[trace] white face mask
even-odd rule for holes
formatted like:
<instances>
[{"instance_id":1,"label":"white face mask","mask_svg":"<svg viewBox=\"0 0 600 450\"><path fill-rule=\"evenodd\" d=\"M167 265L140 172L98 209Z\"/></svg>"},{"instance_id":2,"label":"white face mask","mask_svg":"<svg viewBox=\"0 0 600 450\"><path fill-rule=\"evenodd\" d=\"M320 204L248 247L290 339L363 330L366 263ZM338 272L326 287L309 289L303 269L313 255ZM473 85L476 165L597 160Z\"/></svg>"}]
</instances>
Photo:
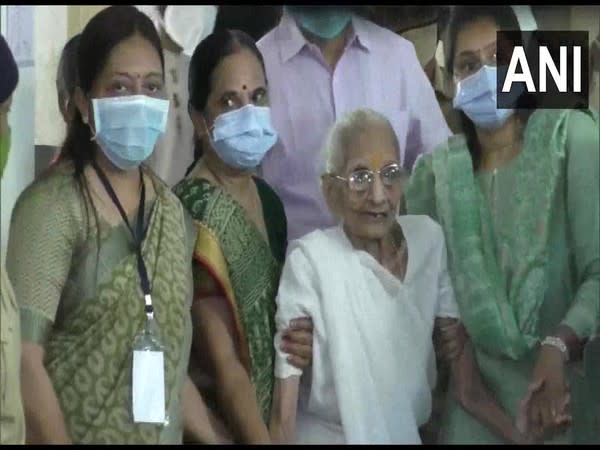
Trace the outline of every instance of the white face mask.
<instances>
[{"instance_id":1,"label":"white face mask","mask_svg":"<svg viewBox=\"0 0 600 450\"><path fill-rule=\"evenodd\" d=\"M536 20L531 9L530 5L514 5L512 7L518 21L520 30L523 32L530 32L535 31L538 29ZM530 40L524 38L524 45L528 45Z\"/></svg>"},{"instance_id":2,"label":"white face mask","mask_svg":"<svg viewBox=\"0 0 600 450\"><path fill-rule=\"evenodd\" d=\"M514 5L512 7L515 14L519 23L520 31L533 31L537 30L537 23L530 6L528 5Z\"/></svg>"},{"instance_id":3,"label":"white face mask","mask_svg":"<svg viewBox=\"0 0 600 450\"><path fill-rule=\"evenodd\" d=\"M438 41L437 28L437 23L433 23L422 27L413 28L402 33L401 36L410 41L413 45L421 66L424 67L434 56L437 46Z\"/></svg>"},{"instance_id":4,"label":"white face mask","mask_svg":"<svg viewBox=\"0 0 600 450\"><path fill-rule=\"evenodd\" d=\"M213 5L170 5L166 7L164 15L164 27L166 32L172 40L182 48L184 54L191 56L199 43L213 32L216 20L217 12L217 7Z\"/></svg>"}]
</instances>

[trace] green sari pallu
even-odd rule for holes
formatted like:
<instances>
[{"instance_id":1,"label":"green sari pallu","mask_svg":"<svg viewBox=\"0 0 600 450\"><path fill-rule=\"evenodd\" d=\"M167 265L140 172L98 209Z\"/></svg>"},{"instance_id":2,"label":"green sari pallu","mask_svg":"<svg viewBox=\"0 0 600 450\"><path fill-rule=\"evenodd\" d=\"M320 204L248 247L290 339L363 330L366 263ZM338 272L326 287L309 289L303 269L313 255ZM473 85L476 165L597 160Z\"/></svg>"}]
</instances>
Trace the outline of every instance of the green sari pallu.
<instances>
[{"instance_id":1,"label":"green sari pallu","mask_svg":"<svg viewBox=\"0 0 600 450\"><path fill-rule=\"evenodd\" d=\"M474 171L464 135L452 136L446 144L417 162L406 192L407 209L410 214L427 214L439 222L445 231L449 268L462 319L474 345L484 380L500 404L514 416L520 400L524 397L538 353L541 338L554 332L560 323L568 325L582 338L589 337L598 325L600 282L598 168L598 116L592 112L571 110L538 110L531 115L525 128L522 152L505 166L492 173ZM442 431L444 443L493 443L499 440L450 401ZM568 371L571 384L581 384L581 379L569 364ZM557 437L556 442L572 439L564 435Z\"/></svg>"},{"instance_id":2,"label":"green sari pallu","mask_svg":"<svg viewBox=\"0 0 600 450\"><path fill-rule=\"evenodd\" d=\"M266 183L255 177L255 181L261 201L269 240L268 244L255 225L249 221L243 209L236 200L219 187L214 186L206 180L189 178L182 181L173 189L196 223L198 231L194 254L194 259L199 269L194 275L198 284L198 277L208 274L223 292L236 326L236 338L241 360L256 390L257 401L264 421L269 424L274 382L274 369L275 301L286 247L285 217L281 203L276 195Z\"/></svg>"},{"instance_id":3,"label":"green sari pallu","mask_svg":"<svg viewBox=\"0 0 600 450\"><path fill-rule=\"evenodd\" d=\"M69 277L62 291L58 318L45 338L45 366L59 401L69 436L74 444L182 444L182 395L191 344L191 315L192 283L190 241L183 208L176 198L161 181L153 177L156 196L150 215L146 236L142 244L142 253L150 279L155 315L164 349L165 392L167 423L163 425L134 423L132 409L132 370L134 338L144 330L146 318L135 253L127 247L129 232L123 224L111 228L100 222L100 253L94 250L98 231L93 220L89 221L91 238L69 249L66 261ZM70 173L54 173L27 192L15 219L31 234L37 231L28 228L28 217L37 229L40 207L57 198L62 201L60 208L70 208L77 198ZM14 261L16 284L24 294L21 312L25 329L32 330L43 305L28 285L40 285L41 281L32 284L19 251L19 245L27 249L28 243L20 244L28 237L17 230L13 249L9 250L10 260ZM77 284L90 261L95 264L97 258L105 277L95 287L87 288ZM59 232L76 237L81 227L71 224ZM67 214L57 214L57 221L61 221ZM81 292L88 292L90 297L81 298ZM66 222L55 222L56 228L61 227ZM35 340L30 333L25 339ZM68 307L64 301L73 300Z\"/></svg>"}]
</instances>

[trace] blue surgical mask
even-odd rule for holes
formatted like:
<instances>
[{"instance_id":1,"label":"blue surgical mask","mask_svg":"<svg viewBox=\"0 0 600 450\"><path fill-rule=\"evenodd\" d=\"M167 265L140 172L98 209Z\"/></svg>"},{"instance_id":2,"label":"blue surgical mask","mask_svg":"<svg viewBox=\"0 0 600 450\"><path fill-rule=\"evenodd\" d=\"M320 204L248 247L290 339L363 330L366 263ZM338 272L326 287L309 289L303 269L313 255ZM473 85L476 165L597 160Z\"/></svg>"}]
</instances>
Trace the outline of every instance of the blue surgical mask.
<instances>
[{"instance_id":1,"label":"blue surgical mask","mask_svg":"<svg viewBox=\"0 0 600 450\"><path fill-rule=\"evenodd\" d=\"M497 108L497 84L498 68L485 65L476 73L462 80L458 83L453 103L454 108L462 111L473 121L475 125L483 129L490 130L498 129L505 124L507 120L514 112L514 108L501 109ZM511 103L514 105L518 97L522 92L521 86L516 87L511 90L511 95L515 101Z\"/></svg>"},{"instance_id":2,"label":"blue surgical mask","mask_svg":"<svg viewBox=\"0 0 600 450\"><path fill-rule=\"evenodd\" d=\"M268 151L277 142L277 134L271 124L269 107L261 107L250 104L236 110L222 114L215 119L211 143L215 151L221 160L231 167L243 170L253 169L258 166Z\"/></svg>"},{"instance_id":3,"label":"blue surgical mask","mask_svg":"<svg viewBox=\"0 0 600 450\"><path fill-rule=\"evenodd\" d=\"M142 95L92 99L94 116L95 134L94 138L107 158L118 168L122 170L130 170L135 168L150 157L158 139L165 131L167 123L169 104L168 100L158 99Z\"/></svg>"},{"instance_id":4,"label":"blue surgical mask","mask_svg":"<svg viewBox=\"0 0 600 450\"><path fill-rule=\"evenodd\" d=\"M351 20L353 15L350 10L340 7L297 6L286 6L286 8L296 20L299 26L311 34L323 39L329 40L339 36Z\"/></svg>"}]
</instances>

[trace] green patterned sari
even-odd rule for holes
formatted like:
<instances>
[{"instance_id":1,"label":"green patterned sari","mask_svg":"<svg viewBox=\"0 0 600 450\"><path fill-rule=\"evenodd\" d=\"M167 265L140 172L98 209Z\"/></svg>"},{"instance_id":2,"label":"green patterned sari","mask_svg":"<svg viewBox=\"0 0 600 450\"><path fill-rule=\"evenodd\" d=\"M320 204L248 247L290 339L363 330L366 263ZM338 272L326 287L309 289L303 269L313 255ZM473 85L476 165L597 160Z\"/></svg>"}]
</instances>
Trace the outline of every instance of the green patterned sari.
<instances>
[{"instance_id":1,"label":"green patterned sari","mask_svg":"<svg viewBox=\"0 0 600 450\"><path fill-rule=\"evenodd\" d=\"M157 198L147 206L147 233L142 245L142 252L150 278L155 314L165 351L165 392L168 423L164 425L133 424L131 403L132 347L134 339L143 329L145 321L144 302L129 232L123 224L112 226L102 220L88 220L69 163L63 163L25 190L16 204L12 219L8 256L9 274L20 304L23 340L37 343L45 347L45 366L56 392L70 438L76 444L180 444L182 440L182 392L187 373L191 341L192 257L193 227L177 199L163 183L150 173Z\"/></svg>"},{"instance_id":2,"label":"green patterned sari","mask_svg":"<svg viewBox=\"0 0 600 450\"><path fill-rule=\"evenodd\" d=\"M470 155L463 136L455 136L432 154L424 156L416 163L406 195L408 214L427 214L439 222L444 229L448 251L449 267L462 319L474 344L479 365L486 384L503 407L513 415L525 393L538 352L540 339L554 332L559 323L567 325L583 339L596 333L600 322L600 226L598 117L589 111L560 110L539 110L532 114L525 129L522 152L505 166L491 173L473 171ZM495 443L499 440L448 397L449 403L442 426L442 440L447 443ZM581 392L583 372L569 364L569 376L573 390ZM585 398L581 395L574 409L598 416L598 406L586 407ZM569 433L556 437L556 442L569 442L571 438Z\"/></svg>"},{"instance_id":3,"label":"green patterned sari","mask_svg":"<svg viewBox=\"0 0 600 450\"><path fill-rule=\"evenodd\" d=\"M268 237L268 243L254 224L249 221L243 209L236 200L220 188L203 179L189 178L180 182L173 190L196 222L198 233L194 252L195 268L194 276L197 286L203 276L210 276L223 292L236 325L238 347L241 353L240 357L256 389L257 400L264 420L269 422L274 380L274 369L275 301L286 248L286 222L283 207L278 197L264 181L254 178L261 201Z\"/></svg>"}]
</instances>

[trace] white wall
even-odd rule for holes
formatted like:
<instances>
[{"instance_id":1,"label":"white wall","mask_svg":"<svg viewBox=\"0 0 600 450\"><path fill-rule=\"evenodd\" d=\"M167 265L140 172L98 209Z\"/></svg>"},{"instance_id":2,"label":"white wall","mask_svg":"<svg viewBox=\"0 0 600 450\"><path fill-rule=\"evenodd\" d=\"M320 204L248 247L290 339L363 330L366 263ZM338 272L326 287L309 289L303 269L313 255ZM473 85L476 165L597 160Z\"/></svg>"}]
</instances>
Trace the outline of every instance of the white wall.
<instances>
[{"instance_id":1,"label":"white wall","mask_svg":"<svg viewBox=\"0 0 600 450\"><path fill-rule=\"evenodd\" d=\"M67 5L40 5L35 7L35 31L34 35L35 47L36 94L35 99L35 145L48 145L57 146L61 145L64 139L66 130L62 117L58 108L56 87L55 83L58 64L62 50L67 40Z\"/></svg>"},{"instance_id":2,"label":"white wall","mask_svg":"<svg viewBox=\"0 0 600 450\"><path fill-rule=\"evenodd\" d=\"M98 12L107 7L109 5L68 5L68 38L82 32L84 28L91 18L95 16Z\"/></svg>"},{"instance_id":3,"label":"white wall","mask_svg":"<svg viewBox=\"0 0 600 450\"><path fill-rule=\"evenodd\" d=\"M8 161L0 186L0 237L2 258L5 253L12 210L16 200L24 188L33 181L35 170L35 145L60 145L64 139L65 129L63 120L58 109L55 82L56 72L61 52L68 38L81 31L90 18L106 6L100 5L69 6L61 5L38 5L27 7L19 6L15 8L33 8L33 22L27 22L32 29L28 29L33 38L33 50L34 66L19 67L19 83L13 97L13 101L9 121L12 132L12 143ZM6 32L8 27L7 6L0 5L0 13L2 34L9 40Z\"/></svg>"},{"instance_id":4,"label":"white wall","mask_svg":"<svg viewBox=\"0 0 600 450\"><path fill-rule=\"evenodd\" d=\"M3 174L0 186L0 230L2 257L5 255L11 211L18 196L25 187L33 181L34 171L34 129L33 125L35 112L34 108L35 90L35 67L19 67L19 82L13 98L9 121L12 142L8 162ZM0 6L0 10L2 14L2 33L6 38L6 6Z\"/></svg>"}]
</instances>

